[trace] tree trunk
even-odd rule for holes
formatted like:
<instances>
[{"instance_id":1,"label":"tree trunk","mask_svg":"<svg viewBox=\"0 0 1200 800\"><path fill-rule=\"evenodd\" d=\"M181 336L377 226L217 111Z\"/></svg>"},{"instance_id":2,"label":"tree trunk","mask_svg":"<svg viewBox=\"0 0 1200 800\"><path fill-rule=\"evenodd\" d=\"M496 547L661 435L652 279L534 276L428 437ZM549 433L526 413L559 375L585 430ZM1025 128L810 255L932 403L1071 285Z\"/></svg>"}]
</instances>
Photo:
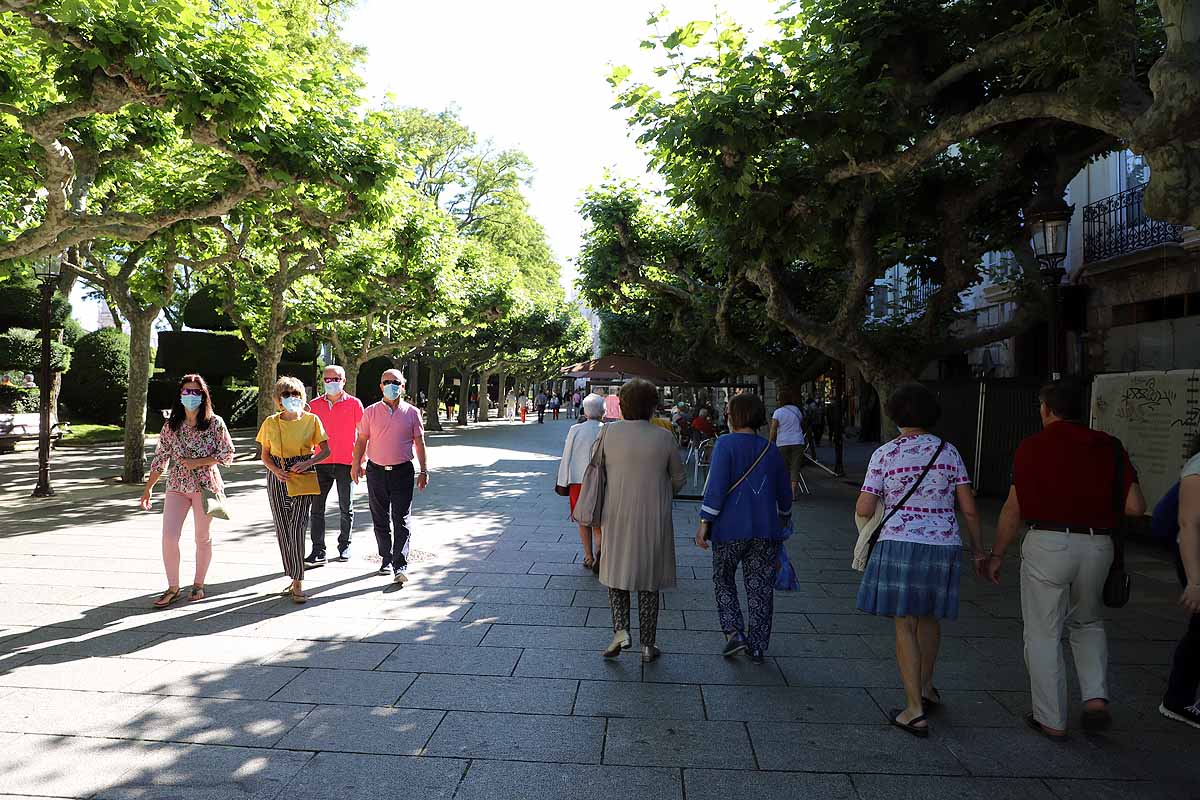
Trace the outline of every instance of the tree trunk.
<instances>
[{"instance_id":1,"label":"tree trunk","mask_svg":"<svg viewBox=\"0 0 1200 800\"><path fill-rule=\"evenodd\" d=\"M434 362L430 362L429 373L429 386L427 391L426 412L426 430L439 431L443 430L440 420L440 406L442 386L444 375L444 366Z\"/></svg>"},{"instance_id":2,"label":"tree trunk","mask_svg":"<svg viewBox=\"0 0 1200 800\"><path fill-rule=\"evenodd\" d=\"M469 422L468 409L469 395L471 387L471 381L472 371L469 367L465 369L459 368L460 380L457 424L466 426Z\"/></svg>"},{"instance_id":3,"label":"tree trunk","mask_svg":"<svg viewBox=\"0 0 1200 800\"><path fill-rule=\"evenodd\" d=\"M357 380L362 364L358 364L351 360L342 366L345 372L345 382L344 391L351 396L356 396L357 392Z\"/></svg>"},{"instance_id":4,"label":"tree trunk","mask_svg":"<svg viewBox=\"0 0 1200 800\"><path fill-rule=\"evenodd\" d=\"M507 393L506 386L508 375L506 370L501 369L498 374L498 388L497 401L499 410L498 415L503 419L507 409L506 401Z\"/></svg>"},{"instance_id":5,"label":"tree trunk","mask_svg":"<svg viewBox=\"0 0 1200 800\"><path fill-rule=\"evenodd\" d=\"M282 355L283 347L282 338L277 341L269 341L255 353L256 357L256 382L258 387L257 408L257 419L259 427L270 416L277 412L274 397L274 390L278 375L278 365Z\"/></svg>"},{"instance_id":6,"label":"tree trunk","mask_svg":"<svg viewBox=\"0 0 1200 800\"><path fill-rule=\"evenodd\" d=\"M141 483L145 476L145 439L148 385L151 370L150 361L150 342L152 329L157 313L157 308L153 314L128 315L129 331L129 345L128 386L124 426L123 481L129 485Z\"/></svg>"},{"instance_id":7,"label":"tree trunk","mask_svg":"<svg viewBox=\"0 0 1200 800\"><path fill-rule=\"evenodd\" d=\"M490 372L481 372L479 376L478 406L477 419L478 422L485 422L489 420L489 409L490 397L489 392Z\"/></svg>"}]
</instances>

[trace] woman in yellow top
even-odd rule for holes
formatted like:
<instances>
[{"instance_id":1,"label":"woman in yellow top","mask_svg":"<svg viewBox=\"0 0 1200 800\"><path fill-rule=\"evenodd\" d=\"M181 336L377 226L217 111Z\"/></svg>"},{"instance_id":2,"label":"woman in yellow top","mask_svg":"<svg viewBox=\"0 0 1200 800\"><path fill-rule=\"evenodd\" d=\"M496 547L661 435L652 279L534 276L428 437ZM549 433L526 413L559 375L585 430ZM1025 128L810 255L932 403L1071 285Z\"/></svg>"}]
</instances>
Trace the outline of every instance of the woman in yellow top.
<instances>
[{"instance_id":1,"label":"woman in yellow top","mask_svg":"<svg viewBox=\"0 0 1200 800\"><path fill-rule=\"evenodd\" d=\"M257 442L261 444L263 465L268 469L268 495L285 572L293 580L286 594L296 603L304 603L308 598L301 592L304 569L303 556L313 496L319 493L318 483L312 467L330 456L330 446L321 421L316 415L305 411L305 392L303 384L295 377L281 377L274 388L275 403L280 412L266 419L257 436Z\"/></svg>"}]
</instances>

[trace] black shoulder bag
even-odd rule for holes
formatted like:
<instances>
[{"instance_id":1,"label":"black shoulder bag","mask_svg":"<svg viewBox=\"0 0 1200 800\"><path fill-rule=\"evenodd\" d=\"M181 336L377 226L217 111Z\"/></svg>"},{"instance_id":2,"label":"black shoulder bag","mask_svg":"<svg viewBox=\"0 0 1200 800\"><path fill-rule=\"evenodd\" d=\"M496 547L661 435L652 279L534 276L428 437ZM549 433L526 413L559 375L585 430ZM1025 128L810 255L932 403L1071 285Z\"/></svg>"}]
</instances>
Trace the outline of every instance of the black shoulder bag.
<instances>
[{"instance_id":1,"label":"black shoulder bag","mask_svg":"<svg viewBox=\"0 0 1200 800\"><path fill-rule=\"evenodd\" d=\"M867 556L868 563L877 544L882 531L891 518L904 506L913 495L931 470L943 451L946 443L943 439L917 479L900 501L890 510L873 531L870 541Z\"/></svg>"},{"instance_id":2,"label":"black shoulder bag","mask_svg":"<svg viewBox=\"0 0 1200 800\"><path fill-rule=\"evenodd\" d=\"M1111 537L1113 542L1113 560L1103 588L1102 599L1105 606L1111 608L1122 608L1128 603L1131 593L1131 576L1126 572L1124 555L1125 499L1123 495L1125 464L1125 453L1120 440L1111 436L1116 459L1115 472L1115 485L1113 491L1113 503L1117 522Z\"/></svg>"}]
</instances>

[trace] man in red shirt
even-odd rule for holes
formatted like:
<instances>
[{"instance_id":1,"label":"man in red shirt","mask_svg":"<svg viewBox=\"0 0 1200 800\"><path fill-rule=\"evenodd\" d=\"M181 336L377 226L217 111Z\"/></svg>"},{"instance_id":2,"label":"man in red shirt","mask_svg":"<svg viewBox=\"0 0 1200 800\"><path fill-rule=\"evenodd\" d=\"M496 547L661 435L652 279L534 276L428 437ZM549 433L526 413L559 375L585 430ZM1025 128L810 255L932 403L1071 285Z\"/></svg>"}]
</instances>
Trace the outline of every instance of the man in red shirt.
<instances>
[{"instance_id":1,"label":"man in red shirt","mask_svg":"<svg viewBox=\"0 0 1200 800\"><path fill-rule=\"evenodd\" d=\"M1111 725L1107 685L1107 643L1102 614L1102 591L1113 557L1112 534L1122 517L1145 514L1145 504L1132 463L1118 439L1084 425L1084 395L1082 387L1072 381L1057 381L1041 388L1039 407L1044 430L1022 441L1015 455L1013 485L999 518L995 543L986 568L990 579L998 584L1002 560L1023 525L1029 529L1021 549L1021 595L1026 664L1030 676L1033 712L1025 717L1029 726L1056 741L1066 736L1068 706L1066 668L1061 642L1063 627L1067 628L1084 703L1082 726L1088 730L1101 730Z\"/></svg>"},{"instance_id":2,"label":"man in red shirt","mask_svg":"<svg viewBox=\"0 0 1200 800\"><path fill-rule=\"evenodd\" d=\"M313 498L311 517L311 533L312 549L304 564L311 566L325 564L326 500L332 486L337 485L340 518L340 531L338 541L338 562L347 560L353 522L353 502L350 470L358 423L363 414L363 406L360 400L344 392L345 372L341 366L331 365L323 370L323 394L313 399L309 405L310 411L320 418L329 440L331 456L315 467L320 493Z\"/></svg>"}]
</instances>

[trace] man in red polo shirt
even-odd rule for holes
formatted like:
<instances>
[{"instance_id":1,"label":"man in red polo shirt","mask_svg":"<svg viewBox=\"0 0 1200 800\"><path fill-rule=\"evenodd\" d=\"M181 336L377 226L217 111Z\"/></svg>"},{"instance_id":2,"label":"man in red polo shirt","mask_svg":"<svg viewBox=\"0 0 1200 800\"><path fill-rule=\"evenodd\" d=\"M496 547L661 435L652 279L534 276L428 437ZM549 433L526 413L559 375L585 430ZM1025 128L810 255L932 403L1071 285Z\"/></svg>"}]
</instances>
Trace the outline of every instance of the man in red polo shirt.
<instances>
[{"instance_id":1,"label":"man in red polo shirt","mask_svg":"<svg viewBox=\"0 0 1200 800\"><path fill-rule=\"evenodd\" d=\"M1002 560L1023 525L1029 529L1021 549L1021 597L1026 662L1030 677L1033 712L1025 718L1031 727L1056 741L1066 736L1068 705L1066 667L1061 641L1064 625L1068 632L1084 705L1082 724L1086 730L1102 730L1110 725L1107 682L1107 643L1102 614L1102 591L1113 557L1112 533L1119 523L1118 491L1124 515L1137 516L1145 513L1145 504L1132 463L1118 439L1084 425L1084 392L1074 381L1057 381L1041 388L1039 407L1044 430L1022 441L1015 455L1013 486L1000 514L995 543L986 568L990 579L998 584ZM1122 466L1121 486L1117 486L1118 458Z\"/></svg>"},{"instance_id":2,"label":"man in red polo shirt","mask_svg":"<svg viewBox=\"0 0 1200 800\"><path fill-rule=\"evenodd\" d=\"M345 372L341 366L331 365L323 370L323 394L313 399L309 405L310 411L320 418L329 440L331 451L330 457L315 467L320 493L313 498L311 517L311 533L312 549L305 561L306 566L325 564L326 501L331 488L337 484L340 526L337 561L346 561L353 523L353 502L350 470L358 423L363 414L363 406L360 400L344 392Z\"/></svg>"}]
</instances>

